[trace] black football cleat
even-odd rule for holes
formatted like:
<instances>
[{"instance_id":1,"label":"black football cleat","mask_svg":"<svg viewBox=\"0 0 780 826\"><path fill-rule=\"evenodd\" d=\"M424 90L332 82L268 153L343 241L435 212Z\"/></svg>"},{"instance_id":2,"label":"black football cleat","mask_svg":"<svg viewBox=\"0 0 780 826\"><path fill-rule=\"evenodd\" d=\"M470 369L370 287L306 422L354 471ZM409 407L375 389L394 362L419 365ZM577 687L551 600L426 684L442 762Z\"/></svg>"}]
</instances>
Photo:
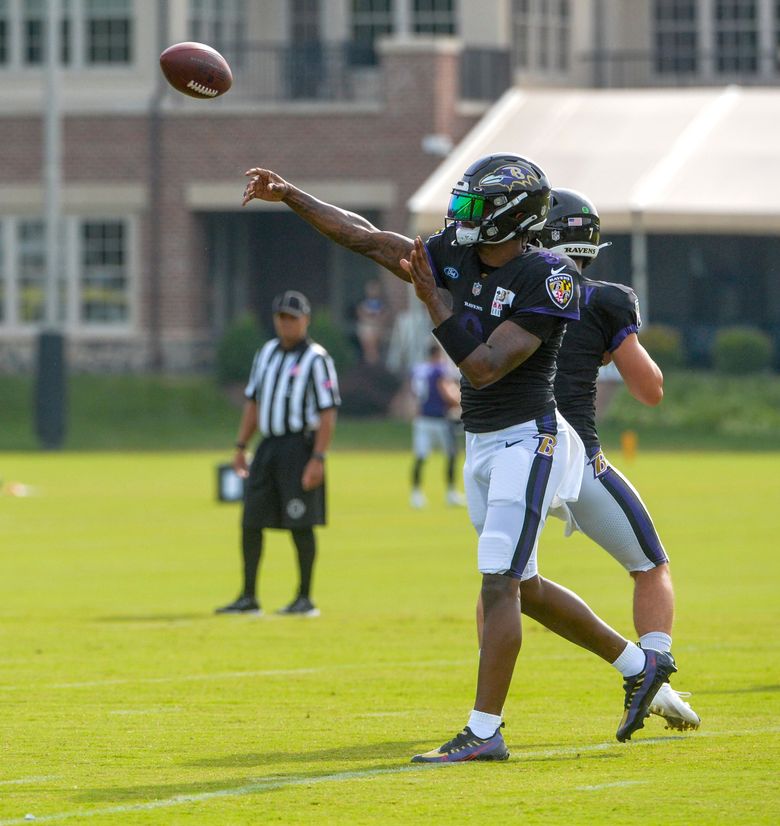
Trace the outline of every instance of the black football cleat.
<instances>
[{"instance_id":1,"label":"black football cleat","mask_svg":"<svg viewBox=\"0 0 780 826\"><path fill-rule=\"evenodd\" d=\"M674 660L671 654L650 649L645 649L646 662L643 671L624 680L625 699L623 716L616 733L617 740L623 742L628 741L633 733L644 726L644 720L650 715L650 705L663 684L668 682L670 675L677 671Z\"/></svg>"},{"instance_id":2,"label":"black football cleat","mask_svg":"<svg viewBox=\"0 0 780 826\"><path fill-rule=\"evenodd\" d=\"M246 596L241 596L237 599L229 604L214 609L216 614L250 614L258 616L262 614L262 610L258 602L254 597Z\"/></svg>"},{"instance_id":3,"label":"black football cleat","mask_svg":"<svg viewBox=\"0 0 780 826\"><path fill-rule=\"evenodd\" d=\"M510 755L501 733L502 723L490 738L483 739L476 736L468 726L451 740L437 749L414 756L410 761L417 763L450 763L476 760L487 761L506 761Z\"/></svg>"},{"instance_id":4,"label":"black football cleat","mask_svg":"<svg viewBox=\"0 0 780 826\"><path fill-rule=\"evenodd\" d=\"M286 615L310 617L316 617L320 616L320 610L313 604L309 598L300 596L291 603L285 607L278 610L277 614L282 615Z\"/></svg>"}]
</instances>

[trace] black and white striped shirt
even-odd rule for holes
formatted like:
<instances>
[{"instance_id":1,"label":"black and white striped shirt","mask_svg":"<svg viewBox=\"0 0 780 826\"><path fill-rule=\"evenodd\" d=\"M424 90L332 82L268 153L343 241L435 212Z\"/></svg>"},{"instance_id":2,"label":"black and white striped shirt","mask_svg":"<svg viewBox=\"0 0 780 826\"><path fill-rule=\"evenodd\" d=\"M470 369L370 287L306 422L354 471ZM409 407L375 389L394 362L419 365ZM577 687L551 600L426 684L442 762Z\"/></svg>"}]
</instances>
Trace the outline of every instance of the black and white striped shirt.
<instances>
[{"instance_id":1,"label":"black and white striped shirt","mask_svg":"<svg viewBox=\"0 0 780 826\"><path fill-rule=\"evenodd\" d=\"M258 429L263 436L278 436L318 429L321 411L341 405L337 377L332 359L322 346L309 340L304 340L290 350L284 350L276 337L269 341L256 353L245 392L247 399L256 401L258 410Z\"/></svg>"}]
</instances>

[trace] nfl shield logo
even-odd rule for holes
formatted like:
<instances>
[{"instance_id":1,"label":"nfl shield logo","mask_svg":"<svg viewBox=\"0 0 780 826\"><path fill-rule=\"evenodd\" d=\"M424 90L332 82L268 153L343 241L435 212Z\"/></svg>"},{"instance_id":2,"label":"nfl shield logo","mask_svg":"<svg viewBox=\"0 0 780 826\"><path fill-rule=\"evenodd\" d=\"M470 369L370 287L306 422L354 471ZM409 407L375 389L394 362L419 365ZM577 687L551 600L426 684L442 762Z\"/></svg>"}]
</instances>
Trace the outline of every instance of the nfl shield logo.
<instances>
[{"instance_id":1,"label":"nfl shield logo","mask_svg":"<svg viewBox=\"0 0 780 826\"><path fill-rule=\"evenodd\" d=\"M562 309L568 306L573 294L573 283L571 275L564 273L553 273L546 278L546 287L548 294L555 304Z\"/></svg>"},{"instance_id":2,"label":"nfl shield logo","mask_svg":"<svg viewBox=\"0 0 780 826\"><path fill-rule=\"evenodd\" d=\"M472 293L474 296L478 296L481 292L482 288L482 284L479 282L474 282L472 288Z\"/></svg>"}]
</instances>

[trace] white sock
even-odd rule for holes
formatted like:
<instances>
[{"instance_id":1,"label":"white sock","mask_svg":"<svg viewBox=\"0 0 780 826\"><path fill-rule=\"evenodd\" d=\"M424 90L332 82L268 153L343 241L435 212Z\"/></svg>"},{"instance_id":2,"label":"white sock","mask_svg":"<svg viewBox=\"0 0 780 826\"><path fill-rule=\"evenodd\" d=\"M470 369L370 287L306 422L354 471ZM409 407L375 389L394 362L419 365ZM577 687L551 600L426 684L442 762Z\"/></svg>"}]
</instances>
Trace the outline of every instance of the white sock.
<instances>
[{"instance_id":1,"label":"white sock","mask_svg":"<svg viewBox=\"0 0 780 826\"><path fill-rule=\"evenodd\" d=\"M625 678L639 674L645 667L645 654L634 642L628 642L624 650L612 664Z\"/></svg>"},{"instance_id":2,"label":"white sock","mask_svg":"<svg viewBox=\"0 0 780 826\"><path fill-rule=\"evenodd\" d=\"M495 715L482 712L475 710L471 711L467 725L476 736L482 739L487 739L493 736L496 731L501 724L502 720L500 715Z\"/></svg>"},{"instance_id":3,"label":"white sock","mask_svg":"<svg viewBox=\"0 0 780 826\"><path fill-rule=\"evenodd\" d=\"M668 634L658 631L653 631L642 635L639 640L639 643L643 649L652 649L664 652L670 652L672 644L672 639Z\"/></svg>"}]
</instances>

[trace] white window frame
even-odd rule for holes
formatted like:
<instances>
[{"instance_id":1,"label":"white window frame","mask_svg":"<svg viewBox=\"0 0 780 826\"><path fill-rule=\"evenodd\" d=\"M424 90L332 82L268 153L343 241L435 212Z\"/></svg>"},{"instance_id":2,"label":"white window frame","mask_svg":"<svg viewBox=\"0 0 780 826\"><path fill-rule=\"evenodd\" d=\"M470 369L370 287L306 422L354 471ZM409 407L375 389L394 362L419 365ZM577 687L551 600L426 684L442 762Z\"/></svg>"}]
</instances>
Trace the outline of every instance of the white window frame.
<instances>
[{"instance_id":1,"label":"white window frame","mask_svg":"<svg viewBox=\"0 0 780 826\"><path fill-rule=\"evenodd\" d=\"M90 62L87 58L89 43L86 30L88 22L91 18L88 14L89 0L60 0L63 17L68 16L70 20L69 39L69 59L64 68L68 70L92 70L96 71L125 70L134 67L137 57L138 17L137 0L124 0L128 5L126 17L130 24L129 58L128 62ZM24 22L26 18L25 11L25 0L5 0L7 25L8 29L7 58L6 63L0 63L0 72L9 70L27 72L42 72L45 68L45 61L41 63L27 63L24 58L25 44Z\"/></svg>"},{"instance_id":2,"label":"white window frame","mask_svg":"<svg viewBox=\"0 0 780 826\"><path fill-rule=\"evenodd\" d=\"M71 222L76 236L71 246L76 256L73 268L74 277L68 281L73 284L73 304L70 317L78 330L84 333L100 330L102 334L110 330L128 329L132 327L136 312L133 285L135 281L133 274L134 270L133 259L134 240L132 222L125 217L105 215L90 217L82 214ZM83 285L83 261L84 249L81 243L83 226L88 223L97 224L121 224L123 228L123 238L125 246L123 250L124 260L124 273L127 284L126 288L127 318L122 321L113 322L87 321L82 316L84 298L82 293Z\"/></svg>"},{"instance_id":3,"label":"white window frame","mask_svg":"<svg viewBox=\"0 0 780 826\"><path fill-rule=\"evenodd\" d=\"M551 78L567 77L571 68L570 51L572 19L572 1L552 0L525 0L525 9L520 8L520 2L512 0L511 14L512 26L512 59L513 71Z\"/></svg>"},{"instance_id":4,"label":"white window frame","mask_svg":"<svg viewBox=\"0 0 780 826\"><path fill-rule=\"evenodd\" d=\"M416 0L410 0L410 10L412 30L416 33L423 33L435 36L457 36L459 29L459 15L458 0L450 0L450 9L419 10L415 8ZM441 26L452 31L431 32L428 28L423 29L423 26L435 28Z\"/></svg>"},{"instance_id":5,"label":"white window frame","mask_svg":"<svg viewBox=\"0 0 780 826\"><path fill-rule=\"evenodd\" d=\"M222 0L222 9L216 10L217 0L188 0L187 5L186 30L188 39L208 43L226 56L232 65L240 67L244 54L241 47L248 25L247 0ZM215 32L218 23L222 33L218 38ZM195 10L196 1L201 8ZM194 30L197 24L198 30Z\"/></svg>"},{"instance_id":6,"label":"white window frame","mask_svg":"<svg viewBox=\"0 0 780 826\"><path fill-rule=\"evenodd\" d=\"M761 22L761 0L749 0L754 3L755 14L752 20L743 20L738 18L728 19L718 19L717 14L717 8L720 0L712 0L713 28L713 35L712 49L714 56L714 70L717 75L723 77L737 76L758 77L761 70L761 38L759 29ZM752 32L755 37L754 53L750 54L741 47L733 50L724 51L719 47L718 38L720 34L736 36ZM718 64L721 60L726 59L738 62L751 58L755 60L755 68L751 70L742 66L720 68ZM742 0L726 0L738 8Z\"/></svg>"},{"instance_id":7,"label":"white window frame","mask_svg":"<svg viewBox=\"0 0 780 826\"><path fill-rule=\"evenodd\" d=\"M403 32L406 25L403 12L406 6L390 0L388 10L356 10L353 6L352 0L349 0L349 15L348 36L351 42L355 40L356 30L360 28L367 28L371 34L370 47L375 49L377 38ZM386 31L376 31L380 28Z\"/></svg>"},{"instance_id":8,"label":"white window frame","mask_svg":"<svg viewBox=\"0 0 780 826\"><path fill-rule=\"evenodd\" d=\"M685 76L690 77L700 76L702 69L702 10L697 0L690 0L693 10L693 16L691 20L671 15L660 19L657 15L657 6L654 2L652 19L653 31L653 74L663 77ZM672 48L662 54L658 46L659 35L670 37L682 34L693 34L693 50L688 54L680 48L679 43L674 43ZM674 63L691 59L692 65L691 70L681 70ZM669 63L668 68L658 68L663 60Z\"/></svg>"},{"instance_id":9,"label":"white window frame","mask_svg":"<svg viewBox=\"0 0 780 826\"><path fill-rule=\"evenodd\" d=\"M67 333L78 339L127 337L137 332L139 315L138 216L125 214L84 214L65 216L63 220L62 241L63 278L65 285L64 314L63 326ZM86 223L120 223L124 226L127 307L129 316L122 322L86 322L81 320L82 300L82 266L83 250L80 239L82 227ZM0 277L5 283L5 314L0 320L0 338L10 334L33 333L41 328L43 321L22 322L19 317L19 259L18 228L20 223L43 220L42 216L34 214L0 216L0 231L3 241L0 249L3 259L0 263Z\"/></svg>"}]
</instances>

